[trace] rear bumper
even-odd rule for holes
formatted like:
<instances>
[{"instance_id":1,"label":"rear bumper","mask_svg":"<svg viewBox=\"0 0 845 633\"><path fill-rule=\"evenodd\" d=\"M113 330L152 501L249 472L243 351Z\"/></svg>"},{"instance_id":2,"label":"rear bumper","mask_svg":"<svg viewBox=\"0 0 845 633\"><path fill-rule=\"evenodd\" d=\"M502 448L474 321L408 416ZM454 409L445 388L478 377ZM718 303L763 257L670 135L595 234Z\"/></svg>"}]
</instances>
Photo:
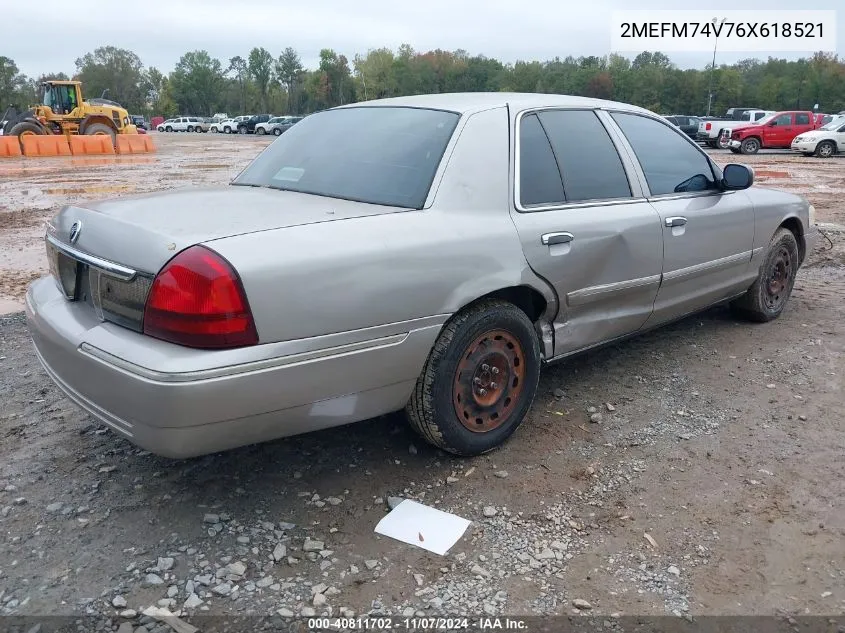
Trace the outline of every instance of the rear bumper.
<instances>
[{"instance_id":1,"label":"rear bumper","mask_svg":"<svg viewBox=\"0 0 845 633\"><path fill-rule=\"evenodd\" d=\"M140 447L166 457L185 458L358 421L401 409L407 401L444 318L423 319L359 334L358 342L336 346L337 335L238 349L239 363L214 365L216 359L226 359L226 352L194 350L171 345L98 320L87 306L65 301L50 276L32 283L26 297L26 314L38 358L51 379L81 408ZM188 371L176 371L175 362ZM197 371L197 362L206 368Z\"/></svg>"}]
</instances>

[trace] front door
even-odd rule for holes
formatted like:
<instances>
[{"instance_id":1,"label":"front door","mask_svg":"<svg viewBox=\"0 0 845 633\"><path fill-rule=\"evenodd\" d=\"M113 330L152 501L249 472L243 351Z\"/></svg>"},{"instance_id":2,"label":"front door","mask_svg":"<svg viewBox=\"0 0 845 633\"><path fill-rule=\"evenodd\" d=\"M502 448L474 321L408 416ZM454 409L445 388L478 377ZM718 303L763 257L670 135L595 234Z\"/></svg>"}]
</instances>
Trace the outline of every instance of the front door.
<instances>
[{"instance_id":1,"label":"front door","mask_svg":"<svg viewBox=\"0 0 845 633\"><path fill-rule=\"evenodd\" d=\"M795 135L793 132L794 126L793 113L785 113L778 116L767 124L763 129L763 147L788 147Z\"/></svg>"},{"instance_id":2,"label":"front door","mask_svg":"<svg viewBox=\"0 0 845 633\"><path fill-rule=\"evenodd\" d=\"M669 126L651 118L630 113L613 113L612 117L629 143L641 167L651 204L660 216L664 251L662 279L649 325L671 320L734 294L751 284L755 273L750 266L754 234L753 204L743 191L722 191L716 182L721 176L715 172L709 159L698 147Z\"/></svg>"},{"instance_id":3,"label":"front door","mask_svg":"<svg viewBox=\"0 0 845 633\"><path fill-rule=\"evenodd\" d=\"M554 356L565 355L637 331L651 314L660 279L663 251L659 216L643 196L630 162L620 158L617 143L602 123L608 115L591 110L546 110L522 113L517 119L515 184L516 202L513 217L528 262L534 271L555 287L561 307L555 321Z\"/></svg>"},{"instance_id":4,"label":"front door","mask_svg":"<svg viewBox=\"0 0 845 633\"><path fill-rule=\"evenodd\" d=\"M839 152L845 152L845 125L843 125L838 128L834 134L837 146Z\"/></svg>"}]
</instances>

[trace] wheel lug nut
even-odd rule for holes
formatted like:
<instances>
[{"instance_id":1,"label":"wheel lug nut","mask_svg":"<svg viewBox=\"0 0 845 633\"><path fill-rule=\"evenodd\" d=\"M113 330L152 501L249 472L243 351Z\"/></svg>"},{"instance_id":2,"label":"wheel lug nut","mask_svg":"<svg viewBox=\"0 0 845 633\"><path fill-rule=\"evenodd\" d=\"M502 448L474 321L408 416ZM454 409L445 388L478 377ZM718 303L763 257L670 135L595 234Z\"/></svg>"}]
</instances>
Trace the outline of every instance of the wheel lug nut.
<instances>
[{"instance_id":1,"label":"wheel lug nut","mask_svg":"<svg viewBox=\"0 0 845 633\"><path fill-rule=\"evenodd\" d=\"M482 368L483 371L488 371L490 368L488 364L482 364L481 368Z\"/></svg>"},{"instance_id":2,"label":"wheel lug nut","mask_svg":"<svg viewBox=\"0 0 845 633\"><path fill-rule=\"evenodd\" d=\"M498 374L500 370L496 367L493 367L491 371L492 371L493 374Z\"/></svg>"},{"instance_id":3,"label":"wheel lug nut","mask_svg":"<svg viewBox=\"0 0 845 633\"><path fill-rule=\"evenodd\" d=\"M483 384L482 383L481 379L479 377L475 377L474 380L474 384L479 385Z\"/></svg>"},{"instance_id":4,"label":"wheel lug nut","mask_svg":"<svg viewBox=\"0 0 845 633\"><path fill-rule=\"evenodd\" d=\"M490 388L493 390L497 389L498 386L497 383L493 382L490 383Z\"/></svg>"},{"instance_id":5,"label":"wheel lug nut","mask_svg":"<svg viewBox=\"0 0 845 633\"><path fill-rule=\"evenodd\" d=\"M482 388L479 390L479 394L482 396L485 396L487 392L486 393L486 389Z\"/></svg>"}]
</instances>

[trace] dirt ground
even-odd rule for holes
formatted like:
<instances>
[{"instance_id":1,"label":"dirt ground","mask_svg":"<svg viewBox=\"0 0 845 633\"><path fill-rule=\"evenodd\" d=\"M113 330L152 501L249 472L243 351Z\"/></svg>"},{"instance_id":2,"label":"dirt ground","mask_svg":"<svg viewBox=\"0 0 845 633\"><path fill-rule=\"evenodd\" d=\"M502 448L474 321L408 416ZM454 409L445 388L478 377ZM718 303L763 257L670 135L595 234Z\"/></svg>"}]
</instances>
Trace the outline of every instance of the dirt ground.
<instances>
[{"instance_id":1,"label":"dirt ground","mask_svg":"<svg viewBox=\"0 0 845 633\"><path fill-rule=\"evenodd\" d=\"M7 314L0 322L0 614L103 614L120 633L170 630L140 612L154 604L185 614L254 614L277 618L293 614L468 614L807 615L841 616L845 611L845 434L843 424L845 355L845 162L768 153L742 159L754 165L760 184L802 193L814 204L827 237L802 270L782 318L765 326L736 321L724 307L546 369L529 419L502 449L475 459L457 459L427 447L395 416L192 460L170 461L145 453L95 423L61 395L37 364L19 308L26 283L43 272L43 222L63 203L230 179L268 142L258 137L158 134L159 154L129 163L13 160L0 162L0 292ZM469 530L445 558L373 534L391 496L416 499L472 520Z\"/></svg>"}]
</instances>

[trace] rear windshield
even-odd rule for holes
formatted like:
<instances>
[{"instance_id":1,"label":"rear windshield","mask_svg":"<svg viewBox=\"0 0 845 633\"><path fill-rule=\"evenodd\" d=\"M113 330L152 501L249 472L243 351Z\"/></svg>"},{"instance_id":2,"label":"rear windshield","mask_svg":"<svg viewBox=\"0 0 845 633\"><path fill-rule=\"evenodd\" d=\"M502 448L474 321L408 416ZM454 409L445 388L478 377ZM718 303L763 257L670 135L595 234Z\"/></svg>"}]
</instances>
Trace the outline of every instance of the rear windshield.
<instances>
[{"instance_id":1,"label":"rear windshield","mask_svg":"<svg viewBox=\"0 0 845 633\"><path fill-rule=\"evenodd\" d=\"M409 208L422 208L439 164L459 118L457 113L430 109L399 107L352 107L320 112L306 117L282 135L261 154L236 178L232 184L266 187L376 204Z\"/></svg>"}]
</instances>

